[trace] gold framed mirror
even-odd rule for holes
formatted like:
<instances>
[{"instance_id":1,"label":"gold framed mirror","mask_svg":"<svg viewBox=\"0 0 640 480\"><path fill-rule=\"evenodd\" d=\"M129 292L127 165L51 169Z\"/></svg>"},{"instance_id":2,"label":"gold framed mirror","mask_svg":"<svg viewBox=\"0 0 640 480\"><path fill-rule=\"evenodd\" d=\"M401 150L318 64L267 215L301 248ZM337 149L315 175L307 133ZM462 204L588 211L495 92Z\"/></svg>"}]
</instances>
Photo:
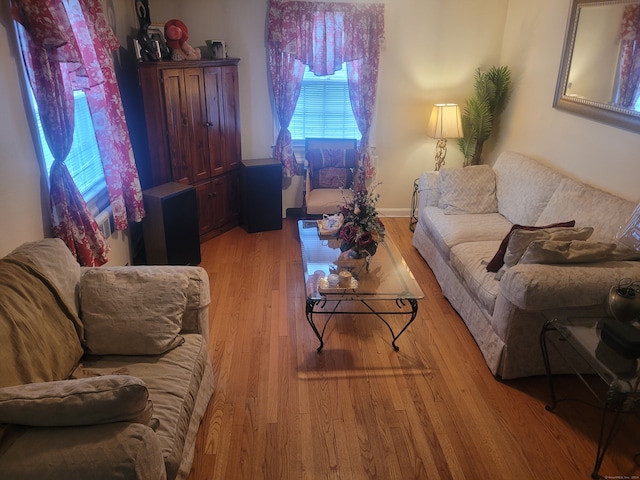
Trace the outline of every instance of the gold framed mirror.
<instances>
[{"instance_id":1,"label":"gold framed mirror","mask_svg":"<svg viewBox=\"0 0 640 480\"><path fill-rule=\"evenodd\" d=\"M555 96L553 106L604 123L640 133L640 0L572 0Z\"/></svg>"}]
</instances>

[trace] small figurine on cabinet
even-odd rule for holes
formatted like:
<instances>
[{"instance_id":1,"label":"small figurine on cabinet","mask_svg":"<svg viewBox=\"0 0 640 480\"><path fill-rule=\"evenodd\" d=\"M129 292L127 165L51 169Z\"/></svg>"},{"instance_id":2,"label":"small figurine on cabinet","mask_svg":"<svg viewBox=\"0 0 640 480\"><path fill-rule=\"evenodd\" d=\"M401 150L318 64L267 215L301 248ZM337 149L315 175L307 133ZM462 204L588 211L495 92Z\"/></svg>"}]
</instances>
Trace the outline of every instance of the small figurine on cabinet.
<instances>
[{"instance_id":1,"label":"small figurine on cabinet","mask_svg":"<svg viewBox=\"0 0 640 480\"><path fill-rule=\"evenodd\" d=\"M171 57L173 61L192 60L197 60L201 59L201 52L199 48L194 48L187 43L188 35L188 30L185 24L181 20L173 19L166 22L165 25L164 30L166 42L171 51Z\"/></svg>"}]
</instances>

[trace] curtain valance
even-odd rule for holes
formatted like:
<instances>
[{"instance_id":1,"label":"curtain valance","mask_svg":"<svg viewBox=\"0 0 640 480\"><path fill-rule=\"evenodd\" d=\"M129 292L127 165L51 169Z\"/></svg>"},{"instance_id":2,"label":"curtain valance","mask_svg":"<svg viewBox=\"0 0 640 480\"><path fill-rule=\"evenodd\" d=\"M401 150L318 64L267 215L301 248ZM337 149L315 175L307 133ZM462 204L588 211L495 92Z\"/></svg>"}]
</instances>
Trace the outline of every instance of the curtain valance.
<instances>
[{"instance_id":1,"label":"curtain valance","mask_svg":"<svg viewBox=\"0 0 640 480\"><path fill-rule=\"evenodd\" d=\"M380 48L384 38L384 5L338 2L287 1L271 0L269 15L268 41L270 46L291 55L306 65L317 75L329 75L342 68L342 63L378 57Z\"/></svg>"}]
</instances>

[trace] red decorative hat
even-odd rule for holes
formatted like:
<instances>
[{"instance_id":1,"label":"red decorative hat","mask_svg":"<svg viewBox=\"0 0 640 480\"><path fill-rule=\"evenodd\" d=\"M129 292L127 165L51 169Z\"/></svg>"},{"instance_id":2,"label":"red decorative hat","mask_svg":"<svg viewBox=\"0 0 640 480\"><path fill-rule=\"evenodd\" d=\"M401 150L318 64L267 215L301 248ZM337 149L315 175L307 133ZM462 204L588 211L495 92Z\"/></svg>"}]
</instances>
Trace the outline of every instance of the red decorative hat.
<instances>
[{"instance_id":1,"label":"red decorative hat","mask_svg":"<svg viewBox=\"0 0 640 480\"><path fill-rule=\"evenodd\" d=\"M176 49L181 48L183 44L187 41L188 37L188 30L185 24L181 21L177 19L171 19L165 23L164 30L166 42L169 48Z\"/></svg>"}]
</instances>

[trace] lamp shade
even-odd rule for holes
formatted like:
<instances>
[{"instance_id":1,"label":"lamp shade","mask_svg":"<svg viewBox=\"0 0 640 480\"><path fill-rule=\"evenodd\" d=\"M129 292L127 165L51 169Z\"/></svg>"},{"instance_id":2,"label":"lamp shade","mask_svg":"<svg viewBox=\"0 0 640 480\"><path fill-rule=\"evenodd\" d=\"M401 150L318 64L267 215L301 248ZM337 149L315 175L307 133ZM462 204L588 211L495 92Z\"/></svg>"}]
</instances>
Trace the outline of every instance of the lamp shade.
<instances>
[{"instance_id":1,"label":"lamp shade","mask_svg":"<svg viewBox=\"0 0 640 480\"><path fill-rule=\"evenodd\" d=\"M457 104L435 104L433 108L427 128L427 135L433 138L439 139L458 138L463 137L463 133L460 108Z\"/></svg>"}]
</instances>

